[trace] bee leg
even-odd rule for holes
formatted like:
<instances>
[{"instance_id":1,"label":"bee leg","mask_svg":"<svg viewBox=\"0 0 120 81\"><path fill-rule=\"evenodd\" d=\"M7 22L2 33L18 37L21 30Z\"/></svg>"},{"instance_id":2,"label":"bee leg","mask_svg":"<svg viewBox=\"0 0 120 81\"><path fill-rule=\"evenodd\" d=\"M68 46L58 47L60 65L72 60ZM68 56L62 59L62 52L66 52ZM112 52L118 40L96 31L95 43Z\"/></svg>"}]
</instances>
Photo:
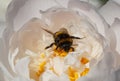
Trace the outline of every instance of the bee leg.
<instances>
[{"instance_id":1,"label":"bee leg","mask_svg":"<svg viewBox=\"0 0 120 81\"><path fill-rule=\"evenodd\" d=\"M57 46L56 49L57 50L59 46Z\"/></svg>"},{"instance_id":2,"label":"bee leg","mask_svg":"<svg viewBox=\"0 0 120 81\"><path fill-rule=\"evenodd\" d=\"M70 38L75 39L82 39L80 37L70 36Z\"/></svg>"},{"instance_id":3,"label":"bee leg","mask_svg":"<svg viewBox=\"0 0 120 81\"><path fill-rule=\"evenodd\" d=\"M75 50L72 46L69 51L71 52L75 51Z\"/></svg>"},{"instance_id":4,"label":"bee leg","mask_svg":"<svg viewBox=\"0 0 120 81\"><path fill-rule=\"evenodd\" d=\"M44 49L47 49L53 46L55 44L53 43L51 44Z\"/></svg>"}]
</instances>

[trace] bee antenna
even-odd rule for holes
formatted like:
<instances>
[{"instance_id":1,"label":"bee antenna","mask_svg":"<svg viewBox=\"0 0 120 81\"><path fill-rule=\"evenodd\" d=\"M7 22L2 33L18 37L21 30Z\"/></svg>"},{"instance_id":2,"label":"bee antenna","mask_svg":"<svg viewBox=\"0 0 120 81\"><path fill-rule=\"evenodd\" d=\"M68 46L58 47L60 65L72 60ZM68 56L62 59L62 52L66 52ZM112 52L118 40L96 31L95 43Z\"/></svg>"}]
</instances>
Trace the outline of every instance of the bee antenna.
<instances>
[{"instance_id":1,"label":"bee antenna","mask_svg":"<svg viewBox=\"0 0 120 81\"><path fill-rule=\"evenodd\" d=\"M46 29L41 27L42 29L50 34L54 35L54 33L49 30Z\"/></svg>"}]
</instances>

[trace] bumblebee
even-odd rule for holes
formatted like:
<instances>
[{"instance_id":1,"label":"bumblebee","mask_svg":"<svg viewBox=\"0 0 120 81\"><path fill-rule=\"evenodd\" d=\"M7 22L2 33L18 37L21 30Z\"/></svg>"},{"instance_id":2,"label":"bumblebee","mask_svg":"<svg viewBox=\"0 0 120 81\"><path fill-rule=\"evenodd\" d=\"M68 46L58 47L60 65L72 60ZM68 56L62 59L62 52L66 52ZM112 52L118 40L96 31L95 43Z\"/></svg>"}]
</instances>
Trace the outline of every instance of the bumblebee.
<instances>
[{"instance_id":1,"label":"bumblebee","mask_svg":"<svg viewBox=\"0 0 120 81\"><path fill-rule=\"evenodd\" d=\"M42 28L44 30L49 33L53 35L54 41L54 42L50 44L50 45L45 48L46 49L47 49L53 46L54 44L56 47L56 51L59 47L60 50L64 50L65 52L69 52L69 51L71 48L73 52L74 50L73 46L72 48L73 43L73 39L81 39L81 38L69 35L69 34L66 28L62 28L58 31L54 33L46 29Z\"/></svg>"}]
</instances>

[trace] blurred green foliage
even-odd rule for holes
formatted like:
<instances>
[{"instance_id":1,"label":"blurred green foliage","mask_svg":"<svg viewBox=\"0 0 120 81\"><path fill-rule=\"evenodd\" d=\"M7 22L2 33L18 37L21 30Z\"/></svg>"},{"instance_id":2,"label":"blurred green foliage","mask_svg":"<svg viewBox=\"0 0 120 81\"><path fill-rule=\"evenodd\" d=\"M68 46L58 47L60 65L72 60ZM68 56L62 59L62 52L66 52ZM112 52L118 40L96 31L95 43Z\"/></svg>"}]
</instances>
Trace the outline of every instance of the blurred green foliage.
<instances>
[{"instance_id":1,"label":"blurred green foliage","mask_svg":"<svg viewBox=\"0 0 120 81\"><path fill-rule=\"evenodd\" d=\"M108 0L99 0L102 5L106 4L108 2L106 1L110 1Z\"/></svg>"}]
</instances>

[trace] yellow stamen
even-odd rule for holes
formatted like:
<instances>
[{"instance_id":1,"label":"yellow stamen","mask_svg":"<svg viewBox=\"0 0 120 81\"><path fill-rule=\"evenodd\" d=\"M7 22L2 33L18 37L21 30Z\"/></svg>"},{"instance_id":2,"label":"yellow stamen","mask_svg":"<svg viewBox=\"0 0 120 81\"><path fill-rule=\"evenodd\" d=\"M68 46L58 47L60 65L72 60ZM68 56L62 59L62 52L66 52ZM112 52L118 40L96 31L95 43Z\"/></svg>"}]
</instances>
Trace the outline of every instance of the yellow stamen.
<instances>
[{"instance_id":1,"label":"yellow stamen","mask_svg":"<svg viewBox=\"0 0 120 81\"><path fill-rule=\"evenodd\" d=\"M48 69L51 70L53 71L55 69L52 67Z\"/></svg>"},{"instance_id":2,"label":"yellow stamen","mask_svg":"<svg viewBox=\"0 0 120 81\"><path fill-rule=\"evenodd\" d=\"M48 69L50 70L57 75L59 75L58 72L57 74L52 66L51 68Z\"/></svg>"},{"instance_id":3,"label":"yellow stamen","mask_svg":"<svg viewBox=\"0 0 120 81\"><path fill-rule=\"evenodd\" d=\"M89 61L87 58L83 57L82 57L80 61L82 64L87 64Z\"/></svg>"},{"instance_id":4,"label":"yellow stamen","mask_svg":"<svg viewBox=\"0 0 120 81\"><path fill-rule=\"evenodd\" d=\"M41 54L40 55L41 58L45 58L45 54L43 53Z\"/></svg>"},{"instance_id":5,"label":"yellow stamen","mask_svg":"<svg viewBox=\"0 0 120 81\"><path fill-rule=\"evenodd\" d=\"M76 81L79 77L79 73L76 71L78 70L76 70L71 67L68 68L68 73L70 80L71 81Z\"/></svg>"},{"instance_id":6,"label":"yellow stamen","mask_svg":"<svg viewBox=\"0 0 120 81\"><path fill-rule=\"evenodd\" d=\"M89 69L90 68L85 68L84 70L80 75L82 76L86 76L87 73L88 75Z\"/></svg>"},{"instance_id":7,"label":"yellow stamen","mask_svg":"<svg viewBox=\"0 0 120 81\"><path fill-rule=\"evenodd\" d=\"M44 60L42 63L40 63L38 72L36 72L37 76L39 76L45 71L45 67L46 63Z\"/></svg>"}]
</instances>

